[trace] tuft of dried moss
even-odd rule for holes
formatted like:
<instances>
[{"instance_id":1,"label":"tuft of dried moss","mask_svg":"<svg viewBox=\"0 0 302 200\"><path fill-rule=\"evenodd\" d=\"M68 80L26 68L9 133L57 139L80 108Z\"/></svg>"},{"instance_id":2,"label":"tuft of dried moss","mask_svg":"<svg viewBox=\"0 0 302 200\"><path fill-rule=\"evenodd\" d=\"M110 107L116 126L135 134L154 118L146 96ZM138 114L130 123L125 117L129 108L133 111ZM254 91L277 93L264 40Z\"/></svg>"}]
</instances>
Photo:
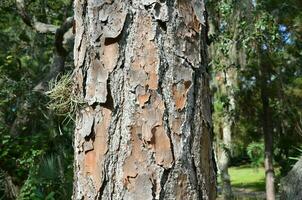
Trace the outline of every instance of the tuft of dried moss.
<instances>
[{"instance_id":1,"label":"tuft of dried moss","mask_svg":"<svg viewBox=\"0 0 302 200\"><path fill-rule=\"evenodd\" d=\"M54 111L57 115L69 117L73 119L75 115L75 113L84 102L80 97L75 95L73 91L73 77L72 73L68 73L57 77L57 78L49 82L49 91L45 93L50 99L50 100L47 106L49 109Z\"/></svg>"}]
</instances>

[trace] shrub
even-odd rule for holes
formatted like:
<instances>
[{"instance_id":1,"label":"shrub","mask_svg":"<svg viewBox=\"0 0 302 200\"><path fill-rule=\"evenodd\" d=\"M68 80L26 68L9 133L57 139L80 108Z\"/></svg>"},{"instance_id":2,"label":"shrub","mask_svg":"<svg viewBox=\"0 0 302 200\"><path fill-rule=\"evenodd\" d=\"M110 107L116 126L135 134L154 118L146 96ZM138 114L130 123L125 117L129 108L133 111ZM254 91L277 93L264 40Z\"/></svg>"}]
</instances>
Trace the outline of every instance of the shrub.
<instances>
[{"instance_id":1,"label":"shrub","mask_svg":"<svg viewBox=\"0 0 302 200\"><path fill-rule=\"evenodd\" d=\"M247 147L247 153L250 159L251 163L252 166L256 168L257 168L263 165L264 161L264 145L263 143L255 142L251 142Z\"/></svg>"}]
</instances>

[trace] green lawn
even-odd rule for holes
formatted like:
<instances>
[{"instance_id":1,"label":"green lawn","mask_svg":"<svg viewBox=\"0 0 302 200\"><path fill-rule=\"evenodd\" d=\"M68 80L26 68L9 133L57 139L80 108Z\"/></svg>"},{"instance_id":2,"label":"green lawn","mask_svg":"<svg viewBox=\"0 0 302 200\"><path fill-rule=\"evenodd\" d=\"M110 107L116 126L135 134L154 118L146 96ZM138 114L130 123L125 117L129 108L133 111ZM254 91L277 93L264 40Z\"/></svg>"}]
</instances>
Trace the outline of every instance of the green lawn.
<instances>
[{"instance_id":1,"label":"green lawn","mask_svg":"<svg viewBox=\"0 0 302 200\"><path fill-rule=\"evenodd\" d=\"M263 167L256 169L252 168L249 166L241 166L239 167L232 167L229 169L229 173L231 178L231 183L233 187L243 188L248 189L255 191L264 191L265 189L265 171Z\"/></svg>"}]
</instances>

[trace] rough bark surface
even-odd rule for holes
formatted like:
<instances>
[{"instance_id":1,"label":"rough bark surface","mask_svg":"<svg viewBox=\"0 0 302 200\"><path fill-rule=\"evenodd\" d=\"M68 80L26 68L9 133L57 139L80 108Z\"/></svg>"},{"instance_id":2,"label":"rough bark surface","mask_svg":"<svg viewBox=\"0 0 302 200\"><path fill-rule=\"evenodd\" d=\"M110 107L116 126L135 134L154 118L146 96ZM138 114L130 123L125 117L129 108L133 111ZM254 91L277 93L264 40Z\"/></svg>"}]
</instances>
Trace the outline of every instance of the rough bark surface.
<instances>
[{"instance_id":1,"label":"rough bark surface","mask_svg":"<svg viewBox=\"0 0 302 200\"><path fill-rule=\"evenodd\" d=\"M116 0L97 1L75 0L75 22L76 30L74 54L75 58L75 92L83 96L87 104L77 114L74 144L75 152L75 174L73 199L196 199L216 199L214 163L212 153L211 134L212 126L210 106L209 77L207 70L207 62L204 21L204 8L203 1L171 0L134 0L130 1Z\"/></svg>"},{"instance_id":2,"label":"rough bark surface","mask_svg":"<svg viewBox=\"0 0 302 200\"><path fill-rule=\"evenodd\" d=\"M281 193L280 199L285 200L301 200L302 194L302 184L301 186L302 178L302 158L300 158L300 160L296 163L292 169L288 174L288 175L281 180L281 190L280 195Z\"/></svg>"}]
</instances>

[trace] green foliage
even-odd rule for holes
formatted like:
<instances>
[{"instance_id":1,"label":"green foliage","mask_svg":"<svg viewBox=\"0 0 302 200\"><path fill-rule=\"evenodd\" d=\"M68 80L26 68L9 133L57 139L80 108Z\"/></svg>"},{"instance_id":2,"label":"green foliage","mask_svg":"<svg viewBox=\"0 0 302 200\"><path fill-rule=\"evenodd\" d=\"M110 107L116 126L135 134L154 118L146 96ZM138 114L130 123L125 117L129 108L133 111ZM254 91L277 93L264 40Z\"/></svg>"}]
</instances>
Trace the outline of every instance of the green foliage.
<instances>
[{"instance_id":1,"label":"green foliage","mask_svg":"<svg viewBox=\"0 0 302 200\"><path fill-rule=\"evenodd\" d=\"M264 146L263 142L260 143L256 142L252 142L254 143L250 143L247 147L247 154L249 157L251 161L251 165L256 168L263 166L264 160Z\"/></svg>"},{"instance_id":2,"label":"green foliage","mask_svg":"<svg viewBox=\"0 0 302 200\"><path fill-rule=\"evenodd\" d=\"M21 189L19 199L70 199L72 188L72 163L73 157L72 140L73 124L63 124L64 117L55 115L46 106L49 101L48 97L32 90L49 72L53 56L54 42L54 35L40 34L25 25L18 13L15 5L16 1L12 0L0 1L0 11L1 15L0 20L0 77L0 158L1 162L0 171L9 175L12 179L13 183ZM57 25L61 25L65 18L72 15L71 1L62 0L54 1L25 1L29 13L40 21ZM0 185L0 198L9 199L2 186ZM70 69L72 61L72 55L66 59L66 70ZM0 174L0 183L4 183L3 178ZM47 175L53 175L51 180ZM49 166L52 162L53 168Z\"/></svg>"},{"instance_id":3,"label":"green foliage","mask_svg":"<svg viewBox=\"0 0 302 200\"><path fill-rule=\"evenodd\" d=\"M290 85L289 84L285 91L286 94L292 96L296 98L302 99L302 77L298 77L293 79Z\"/></svg>"},{"instance_id":4,"label":"green foliage","mask_svg":"<svg viewBox=\"0 0 302 200\"><path fill-rule=\"evenodd\" d=\"M35 168L35 172L31 172L22 187L18 198L24 200L29 199L27 200L36 199L66 199L70 198L72 191L72 165L70 161L70 155L55 155L51 154L49 155L45 155L40 162L38 168ZM65 162L66 158L70 163Z\"/></svg>"},{"instance_id":5,"label":"green foliage","mask_svg":"<svg viewBox=\"0 0 302 200\"><path fill-rule=\"evenodd\" d=\"M300 146L302 142L302 103L302 83L301 79L302 73L302 45L301 38L302 24L301 1L295 0L287 2L279 0L257 1L239 1L225 0L221 1L209 0L207 6L213 34L215 38L211 47L213 53L211 62L214 84L217 89L214 95L214 131L218 136L222 118L230 111L226 110L228 103L228 95L235 95L235 109L231 112L235 120L234 129L232 135L233 159L232 164L236 164L245 159L246 154L242 153L241 149L246 149L251 141L259 141L263 140L262 119L261 80L261 68L259 61L264 65L267 75L267 91L266 95L269 99L270 115L272 123L272 133L274 137L274 159L280 167L281 174L285 175L290 168L292 163L289 158L297 156L296 151L291 146ZM217 81L216 77L222 74L228 74L232 69L236 69L237 75L236 83L231 86L232 93L219 89L220 85L229 85L226 81ZM227 97L223 98L226 93Z\"/></svg>"},{"instance_id":6,"label":"green foliage","mask_svg":"<svg viewBox=\"0 0 302 200\"><path fill-rule=\"evenodd\" d=\"M297 155L295 156L288 157L291 159L295 161L298 161L302 156L302 147L298 148L294 148L297 150Z\"/></svg>"},{"instance_id":7,"label":"green foliage","mask_svg":"<svg viewBox=\"0 0 302 200\"><path fill-rule=\"evenodd\" d=\"M34 179L33 175L30 173L27 179L23 185L20 191L20 193L17 199L18 200L38 200L42 199L36 194L38 194L37 189L37 184L38 184L36 179Z\"/></svg>"}]
</instances>

